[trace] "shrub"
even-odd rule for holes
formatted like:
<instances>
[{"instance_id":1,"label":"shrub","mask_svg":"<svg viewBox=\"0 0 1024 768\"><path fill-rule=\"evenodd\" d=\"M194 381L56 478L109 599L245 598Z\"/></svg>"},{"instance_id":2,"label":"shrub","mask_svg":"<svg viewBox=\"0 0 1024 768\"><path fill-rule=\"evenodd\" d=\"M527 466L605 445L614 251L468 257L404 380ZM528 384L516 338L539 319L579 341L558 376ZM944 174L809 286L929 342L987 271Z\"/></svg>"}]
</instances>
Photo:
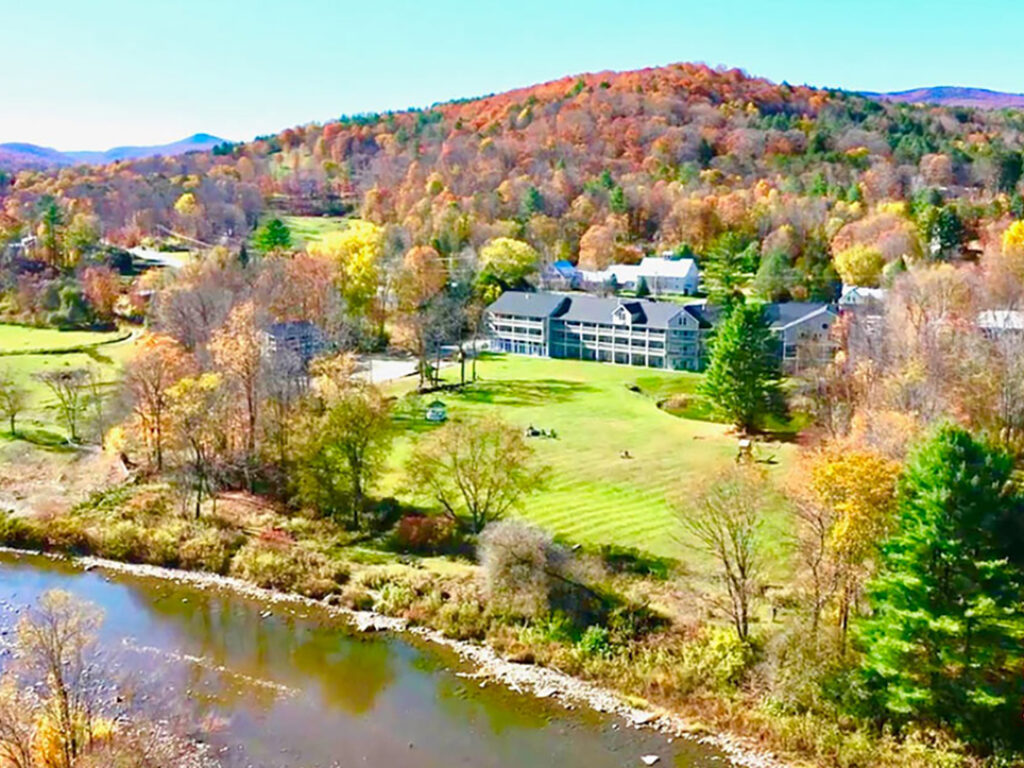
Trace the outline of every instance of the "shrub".
<instances>
[{"instance_id":1,"label":"shrub","mask_svg":"<svg viewBox=\"0 0 1024 768\"><path fill-rule=\"evenodd\" d=\"M437 516L407 515L400 519L392 535L393 546L400 551L434 554L449 551L453 548L456 534L456 525L450 518Z\"/></svg>"},{"instance_id":2,"label":"shrub","mask_svg":"<svg viewBox=\"0 0 1024 768\"><path fill-rule=\"evenodd\" d=\"M578 649L586 656L610 656L612 651L611 642L611 635L607 628L596 625L590 625L583 634L577 644Z\"/></svg>"},{"instance_id":3,"label":"shrub","mask_svg":"<svg viewBox=\"0 0 1024 768\"><path fill-rule=\"evenodd\" d=\"M462 640L481 640L485 638L491 622L490 616L484 606L477 600L466 597L462 597L444 602L438 610L435 620L435 627L446 636Z\"/></svg>"},{"instance_id":4,"label":"shrub","mask_svg":"<svg viewBox=\"0 0 1024 768\"><path fill-rule=\"evenodd\" d=\"M250 541L239 550L231 562L230 571L231 575L247 580L261 587L274 590L295 592L309 597L320 598L338 591L348 578L348 570L344 565L327 557L321 553L297 547L286 550L268 546L260 541Z\"/></svg>"},{"instance_id":5,"label":"shrub","mask_svg":"<svg viewBox=\"0 0 1024 768\"><path fill-rule=\"evenodd\" d=\"M187 527L181 520L171 520L155 528L142 530L145 551L144 558L146 562L156 565L168 567L177 567L180 562L180 552L184 538L188 536Z\"/></svg>"},{"instance_id":6,"label":"shrub","mask_svg":"<svg viewBox=\"0 0 1024 768\"><path fill-rule=\"evenodd\" d=\"M231 556L231 549L225 535L213 528L192 529L181 543L178 552L178 562L180 567L190 570L204 571L223 575L228 572Z\"/></svg>"},{"instance_id":7,"label":"shrub","mask_svg":"<svg viewBox=\"0 0 1024 768\"><path fill-rule=\"evenodd\" d=\"M359 611L368 611L373 609L374 605L374 599L372 595L364 589L355 585L349 585L342 591L341 598L342 604L352 610Z\"/></svg>"},{"instance_id":8,"label":"shrub","mask_svg":"<svg viewBox=\"0 0 1024 768\"><path fill-rule=\"evenodd\" d=\"M493 523L487 527L481 536L481 559L488 598L496 608L515 616L533 617L545 614L549 608L549 561L557 556L551 537L540 529L517 522L506 521Z\"/></svg>"},{"instance_id":9,"label":"shrub","mask_svg":"<svg viewBox=\"0 0 1024 768\"><path fill-rule=\"evenodd\" d=\"M0 515L0 543L4 546L21 549L41 549L45 544L45 537L39 526L35 521L16 516L11 512L2 511Z\"/></svg>"},{"instance_id":10,"label":"shrub","mask_svg":"<svg viewBox=\"0 0 1024 768\"><path fill-rule=\"evenodd\" d=\"M389 581L383 585L374 603L374 609L383 614L393 616L402 615L412 604L416 598L416 591L409 585L401 582Z\"/></svg>"},{"instance_id":11,"label":"shrub","mask_svg":"<svg viewBox=\"0 0 1024 768\"><path fill-rule=\"evenodd\" d=\"M93 543L85 527L85 522L76 516L70 515L53 518L44 524L44 549L79 555L87 555L93 551Z\"/></svg>"},{"instance_id":12,"label":"shrub","mask_svg":"<svg viewBox=\"0 0 1024 768\"><path fill-rule=\"evenodd\" d=\"M137 524L128 520L121 520L104 527L98 537L95 548L96 553L100 556L114 560L130 562L139 562L145 560L145 547L141 530Z\"/></svg>"},{"instance_id":13,"label":"shrub","mask_svg":"<svg viewBox=\"0 0 1024 768\"><path fill-rule=\"evenodd\" d=\"M683 692L704 688L708 690L723 690L735 687L741 682L745 673L754 660L753 649L749 643L739 639L734 631L725 627L705 627L693 640L682 647L678 669L679 685Z\"/></svg>"}]
</instances>

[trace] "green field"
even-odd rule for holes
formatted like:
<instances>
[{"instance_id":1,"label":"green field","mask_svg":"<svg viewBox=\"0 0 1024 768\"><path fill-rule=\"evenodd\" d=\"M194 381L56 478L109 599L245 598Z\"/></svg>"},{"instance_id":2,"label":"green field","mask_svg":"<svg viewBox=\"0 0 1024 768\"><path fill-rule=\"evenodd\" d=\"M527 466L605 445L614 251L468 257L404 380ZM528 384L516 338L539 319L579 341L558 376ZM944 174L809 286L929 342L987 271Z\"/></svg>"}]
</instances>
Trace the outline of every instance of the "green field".
<instances>
[{"instance_id":1,"label":"green field","mask_svg":"<svg viewBox=\"0 0 1024 768\"><path fill-rule=\"evenodd\" d=\"M343 229L347 225L348 219L344 217L322 216L282 216L281 219L291 231L293 246L297 248L302 248L309 242L319 240L324 234Z\"/></svg>"},{"instance_id":2,"label":"green field","mask_svg":"<svg viewBox=\"0 0 1024 768\"><path fill-rule=\"evenodd\" d=\"M123 336L124 332L98 333L83 331L64 331L0 324L0 373L9 373L30 392L27 411L18 417L18 430L21 436L34 441L48 443L63 439L63 430L57 425L52 408L52 397L44 385L35 378L36 374L50 370L94 367L100 370L105 381L113 382L117 380L125 360L131 355L133 340L114 341ZM48 354L2 354L6 352L39 349L51 350ZM61 352L68 349L78 349L88 347L85 351ZM7 435L5 423L0 428L0 433Z\"/></svg>"},{"instance_id":3,"label":"green field","mask_svg":"<svg viewBox=\"0 0 1024 768\"><path fill-rule=\"evenodd\" d=\"M482 358L478 367L481 380L461 393L442 394L451 418L491 411L515 424L556 431L558 439L530 438L538 460L547 468L545 486L527 499L521 511L526 518L569 540L591 545L612 544L640 548L658 555L678 557L682 552L676 507L684 508L715 473L734 462L738 443L722 424L676 417L659 409L656 402L671 395L693 393L701 378L699 374L653 371L649 369L584 362L495 355ZM419 400L404 398L402 406L409 415L382 489L408 502L416 498L403 479L401 466L418 434L430 429L421 418L422 404L435 398L429 395ZM778 474L791 453L791 445L773 443L759 448L759 456L770 461L770 471ZM455 380L458 369L447 369L446 379ZM413 385L403 381L395 391L408 391ZM621 458L625 450L633 458Z\"/></svg>"},{"instance_id":4,"label":"green field","mask_svg":"<svg viewBox=\"0 0 1024 768\"><path fill-rule=\"evenodd\" d=\"M23 352L29 350L45 350L56 351L70 349L112 341L124 335L117 331L102 333L86 331L66 331L49 328L38 328L0 323L0 356L13 352Z\"/></svg>"}]
</instances>

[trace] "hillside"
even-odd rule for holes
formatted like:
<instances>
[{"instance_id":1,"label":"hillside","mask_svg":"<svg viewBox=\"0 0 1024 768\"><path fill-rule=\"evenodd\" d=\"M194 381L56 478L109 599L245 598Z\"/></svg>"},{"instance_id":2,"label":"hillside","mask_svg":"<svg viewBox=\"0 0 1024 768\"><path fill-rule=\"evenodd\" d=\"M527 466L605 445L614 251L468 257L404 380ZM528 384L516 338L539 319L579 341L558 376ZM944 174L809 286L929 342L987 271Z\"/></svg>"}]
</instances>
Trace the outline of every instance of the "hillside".
<instances>
[{"instance_id":1,"label":"hillside","mask_svg":"<svg viewBox=\"0 0 1024 768\"><path fill-rule=\"evenodd\" d=\"M827 295L833 287L832 252L859 243L879 249L887 263L928 253L940 233L945 254L987 236L991 225L1018 208L1024 138L1024 113L875 101L855 93L775 83L734 70L679 64L637 71L588 73L485 97L438 104L428 109L343 117L334 122L293 127L226 150L127 161L118 165L22 174L4 199L8 232L32 225L41 198L51 194L67 208L89 208L98 218L107 239L127 244L172 230L203 241L238 247L268 208L281 212L356 212L370 221L391 227L396 248L428 243L445 255L475 249L498 235L527 239L546 259L565 258L597 268L613 260L634 260L647 250L688 246L702 254L727 232L781 258L773 264L784 293L798 297ZM913 209L883 208L884 203L913 200Z\"/></svg>"},{"instance_id":2,"label":"hillside","mask_svg":"<svg viewBox=\"0 0 1024 768\"><path fill-rule=\"evenodd\" d=\"M102 151L62 151L27 143L10 143L0 144L0 169L10 170L39 169L70 166L81 163L100 165L123 160L160 156L171 157L195 151L204 151L225 143L225 140L205 133L198 133L182 140L162 145L117 147Z\"/></svg>"}]
</instances>

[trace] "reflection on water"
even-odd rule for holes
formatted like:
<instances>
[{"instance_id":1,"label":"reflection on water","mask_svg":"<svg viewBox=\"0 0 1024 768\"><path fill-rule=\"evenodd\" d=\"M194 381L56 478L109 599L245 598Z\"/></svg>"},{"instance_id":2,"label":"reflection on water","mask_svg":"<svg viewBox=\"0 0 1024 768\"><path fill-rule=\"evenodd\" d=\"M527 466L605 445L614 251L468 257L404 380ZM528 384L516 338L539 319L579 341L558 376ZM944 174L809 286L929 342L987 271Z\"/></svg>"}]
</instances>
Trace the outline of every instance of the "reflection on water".
<instances>
[{"instance_id":1,"label":"reflection on water","mask_svg":"<svg viewBox=\"0 0 1024 768\"><path fill-rule=\"evenodd\" d=\"M190 701L197 715L226 724L214 737L226 765L289 766L380 766L390 768L511 767L607 768L640 764L639 755L657 753L665 765L696 767L723 764L719 755L685 742L670 744L662 736L619 728L614 720L591 713L568 712L550 701L535 701L495 686L456 676L448 668L458 662L448 652L416 646L397 638L355 635L339 620L308 606L268 606L230 593L202 591L157 580L89 572L41 558L0 557L0 599L25 605L50 588L63 588L102 607L106 618L102 631L106 646L124 648L123 663L158 679L165 695Z\"/></svg>"}]
</instances>

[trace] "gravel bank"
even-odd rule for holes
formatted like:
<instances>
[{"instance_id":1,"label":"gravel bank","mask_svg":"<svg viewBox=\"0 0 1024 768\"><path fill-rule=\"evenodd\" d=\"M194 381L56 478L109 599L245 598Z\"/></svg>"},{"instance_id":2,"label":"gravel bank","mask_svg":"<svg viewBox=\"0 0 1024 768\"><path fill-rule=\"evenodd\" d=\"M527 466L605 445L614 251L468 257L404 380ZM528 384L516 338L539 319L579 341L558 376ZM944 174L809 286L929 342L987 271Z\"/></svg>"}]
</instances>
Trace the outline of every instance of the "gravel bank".
<instances>
[{"instance_id":1,"label":"gravel bank","mask_svg":"<svg viewBox=\"0 0 1024 768\"><path fill-rule=\"evenodd\" d=\"M451 639L432 629L409 625L405 620L366 611L357 611L300 596L280 593L260 588L239 579L201 572L183 571L142 564L131 564L91 557L67 558L62 556L0 547L0 552L18 555L42 555L54 559L69 560L85 570L99 569L160 579L203 589L224 589L271 604L288 604L315 607L346 618L360 633L385 631L410 634L450 649L475 668L474 672L463 676L481 680L481 684L491 681L504 685L514 691L540 698L557 700L567 708L588 707L596 711L620 716L630 727L656 730L668 737L684 738L719 749L727 755L734 765L746 768L790 768L773 755L754 748L742 739L727 734L706 732L696 728L694 724L670 713L633 707L614 691L542 666L511 662L502 658L488 646Z\"/></svg>"}]
</instances>

